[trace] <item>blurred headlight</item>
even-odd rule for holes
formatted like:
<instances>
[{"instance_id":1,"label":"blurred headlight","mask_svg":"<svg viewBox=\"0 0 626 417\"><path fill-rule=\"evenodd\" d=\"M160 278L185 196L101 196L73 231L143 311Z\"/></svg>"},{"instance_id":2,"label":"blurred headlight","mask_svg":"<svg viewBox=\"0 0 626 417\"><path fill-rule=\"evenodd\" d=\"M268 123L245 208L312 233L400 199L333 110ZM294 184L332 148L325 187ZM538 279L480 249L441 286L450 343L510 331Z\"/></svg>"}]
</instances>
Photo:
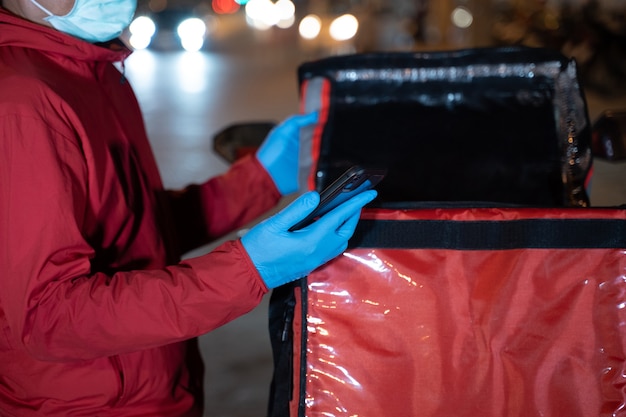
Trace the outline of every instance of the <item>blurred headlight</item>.
<instances>
[{"instance_id":1,"label":"blurred headlight","mask_svg":"<svg viewBox=\"0 0 626 417\"><path fill-rule=\"evenodd\" d=\"M131 35L129 41L132 47L136 49L144 49L149 46L153 35L155 34L156 26L153 20L146 16L139 16L132 21L129 27L129 31Z\"/></svg>"},{"instance_id":2,"label":"blurred headlight","mask_svg":"<svg viewBox=\"0 0 626 417\"><path fill-rule=\"evenodd\" d=\"M153 20L146 16L139 16L132 21L129 27L130 33L138 36L151 38L154 34L156 30L156 26Z\"/></svg>"},{"instance_id":3,"label":"blurred headlight","mask_svg":"<svg viewBox=\"0 0 626 417\"><path fill-rule=\"evenodd\" d=\"M181 41L181 44L184 49L188 51L196 51L201 49L204 43L204 38L206 31L206 25L200 18L188 18L180 23L177 28L177 33Z\"/></svg>"},{"instance_id":4,"label":"blurred headlight","mask_svg":"<svg viewBox=\"0 0 626 417\"><path fill-rule=\"evenodd\" d=\"M356 35L359 26L358 21L356 17L350 14L345 14L334 19L330 26L330 34L333 39L339 41L343 41L348 40L352 38Z\"/></svg>"}]
</instances>

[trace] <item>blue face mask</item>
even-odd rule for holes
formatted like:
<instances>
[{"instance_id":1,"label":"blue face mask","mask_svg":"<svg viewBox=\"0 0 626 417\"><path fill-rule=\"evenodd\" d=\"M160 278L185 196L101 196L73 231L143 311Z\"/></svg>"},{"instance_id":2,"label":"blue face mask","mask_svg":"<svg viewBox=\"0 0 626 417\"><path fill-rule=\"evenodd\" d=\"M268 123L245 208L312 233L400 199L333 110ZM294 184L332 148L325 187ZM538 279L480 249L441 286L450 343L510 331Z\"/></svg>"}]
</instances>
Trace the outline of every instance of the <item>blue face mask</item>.
<instances>
[{"instance_id":1,"label":"blue face mask","mask_svg":"<svg viewBox=\"0 0 626 417\"><path fill-rule=\"evenodd\" d=\"M35 0L29 0L49 16L43 19L48 22L58 30L90 42L104 42L118 37L131 22L137 6L137 0L76 0L73 9L65 16L56 16L41 5Z\"/></svg>"}]
</instances>

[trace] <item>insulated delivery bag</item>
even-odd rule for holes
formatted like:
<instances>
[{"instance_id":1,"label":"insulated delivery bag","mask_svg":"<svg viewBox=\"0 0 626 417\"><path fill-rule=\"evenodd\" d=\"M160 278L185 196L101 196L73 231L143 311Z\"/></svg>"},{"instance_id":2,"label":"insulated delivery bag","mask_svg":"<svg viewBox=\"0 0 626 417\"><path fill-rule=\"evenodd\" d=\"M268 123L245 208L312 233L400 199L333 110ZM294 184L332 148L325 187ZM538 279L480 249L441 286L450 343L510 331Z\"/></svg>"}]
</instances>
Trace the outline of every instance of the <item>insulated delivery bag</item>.
<instances>
[{"instance_id":1,"label":"insulated delivery bag","mask_svg":"<svg viewBox=\"0 0 626 417\"><path fill-rule=\"evenodd\" d=\"M303 109L320 111L320 122L302 137L301 160L306 163L300 178L308 189L321 190L347 167L356 164L386 167L389 175L378 185L379 197L363 214L347 251L302 280L275 289L270 300L270 333L275 365L268 410L269 417L338 416L412 417L419 416L624 416L625 390L626 212L621 208L590 208L585 188L591 170L590 133L585 101L578 84L575 63L546 49L500 48L416 54L408 53L372 54L329 58L301 65L299 72Z\"/></svg>"}]
</instances>

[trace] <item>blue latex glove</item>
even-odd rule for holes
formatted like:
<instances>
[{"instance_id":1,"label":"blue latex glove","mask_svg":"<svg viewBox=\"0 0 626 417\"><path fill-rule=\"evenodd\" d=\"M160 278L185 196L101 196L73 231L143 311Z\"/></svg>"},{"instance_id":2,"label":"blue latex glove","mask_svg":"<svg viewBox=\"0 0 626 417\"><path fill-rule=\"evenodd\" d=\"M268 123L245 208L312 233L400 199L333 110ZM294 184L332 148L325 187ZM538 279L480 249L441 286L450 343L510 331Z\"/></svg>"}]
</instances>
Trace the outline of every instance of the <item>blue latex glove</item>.
<instances>
[{"instance_id":1,"label":"blue latex glove","mask_svg":"<svg viewBox=\"0 0 626 417\"><path fill-rule=\"evenodd\" d=\"M289 232L289 228L307 216L319 204L319 194L314 191L305 193L280 212L253 227L241 240L244 247L268 288L274 288L305 276L318 267L339 255L347 248L347 244L357 225L361 208L375 198L378 193L374 190L369 190L355 196L332 210L313 223L299 230Z\"/></svg>"},{"instance_id":2,"label":"blue latex glove","mask_svg":"<svg viewBox=\"0 0 626 417\"><path fill-rule=\"evenodd\" d=\"M299 133L301 127L315 123L318 118L318 112L313 112L305 115L298 115L289 117L271 131L259 148L256 154L257 158L269 174L282 195L287 195L298 190Z\"/></svg>"}]
</instances>

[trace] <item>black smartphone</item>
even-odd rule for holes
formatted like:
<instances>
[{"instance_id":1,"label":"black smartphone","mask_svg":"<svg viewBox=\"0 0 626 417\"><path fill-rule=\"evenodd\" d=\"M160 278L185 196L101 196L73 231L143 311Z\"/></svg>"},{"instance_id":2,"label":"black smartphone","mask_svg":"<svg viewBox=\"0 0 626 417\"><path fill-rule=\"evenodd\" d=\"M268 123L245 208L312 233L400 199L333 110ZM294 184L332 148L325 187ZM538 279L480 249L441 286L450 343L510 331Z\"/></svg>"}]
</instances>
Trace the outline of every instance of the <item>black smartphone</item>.
<instances>
[{"instance_id":1,"label":"black smartphone","mask_svg":"<svg viewBox=\"0 0 626 417\"><path fill-rule=\"evenodd\" d=\"M374 187L382 180L387 170L375 168L367 168L359 166L353 166L345 172L320 193L320 203L312 213L288 230L292 231L300 229L310 224L318 218L346 201L355 195Z\"/></svg>"}]
</instances>

